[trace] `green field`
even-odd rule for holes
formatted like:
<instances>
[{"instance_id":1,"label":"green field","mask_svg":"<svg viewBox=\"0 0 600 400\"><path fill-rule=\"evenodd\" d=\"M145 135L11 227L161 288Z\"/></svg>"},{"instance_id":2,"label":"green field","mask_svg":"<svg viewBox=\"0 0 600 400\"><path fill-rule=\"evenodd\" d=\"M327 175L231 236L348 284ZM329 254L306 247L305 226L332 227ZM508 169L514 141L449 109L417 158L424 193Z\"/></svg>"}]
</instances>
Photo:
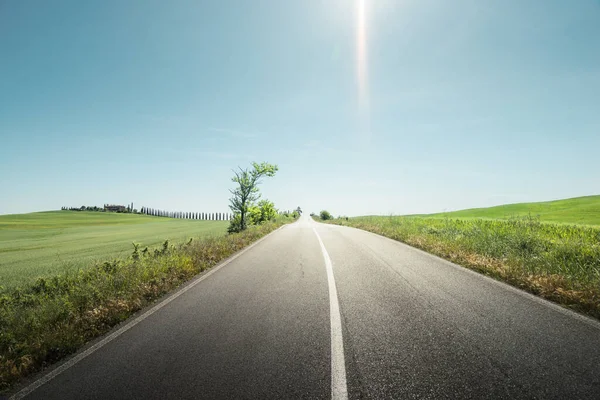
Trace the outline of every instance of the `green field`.
<instances>
[{"instance_id":1,"label":"green field","mask_svg":"<svg viewBox=\"0 0 600 400\"><path fill-rule=\"evenodd\" d=\"M565 223L572 224L595 225L600 225L600 195L595 195L568 199L544 202L509 204L486 208L478 208L442 213L422 215L418 217L435 218L444 217L466 219L476 218L493 219L508 219L516 217L530 216L538 218L542 222Z\"/></svg>"},{"instance_id":2,"label":"green field","mask_svg":"<svg viewBox=\"0 0 600 400\"><path fill-rule=\"evenodd\" d=\"M0 215L0 285L5 288L28 283L40 276L51 276L69 269L89 267L96 261L132 254L132 242L137 242L144 246L154 246L168 239L172 242L181 242L192 237L205 237L225 234L229 221L204 221L164 218L141 215L91 212L53 211L36 213L12 215Z\"/></svg>"}]
</instances>

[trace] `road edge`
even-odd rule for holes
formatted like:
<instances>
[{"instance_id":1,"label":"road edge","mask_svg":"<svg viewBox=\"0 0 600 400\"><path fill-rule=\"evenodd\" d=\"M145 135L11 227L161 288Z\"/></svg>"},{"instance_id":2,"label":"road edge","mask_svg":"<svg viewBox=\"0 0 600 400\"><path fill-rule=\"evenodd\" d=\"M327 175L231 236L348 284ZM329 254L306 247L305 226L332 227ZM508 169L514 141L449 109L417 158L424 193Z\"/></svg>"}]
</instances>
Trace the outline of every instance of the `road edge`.
<instances>
[{"instance_id":1,"label":"road edge","mask_svg":"<svg viewBox=\"0 0 600 400\"><path fill-rule=\"evenodd\" d=\"M537 296L522 289L505 282L463 266L454 263L441 257L397 240L366 230L349 226L332 224L314 221L326 226L330 226L340 228L348 228L371 234L385 239L398 245L405 246L412 250L436 259L454 268L485 279L489 282L493 283L535 302L553 309L565 315L576 319L595 329L600 330L600 322L593 318L539 296Z\"/></svg>"}]
</instances>

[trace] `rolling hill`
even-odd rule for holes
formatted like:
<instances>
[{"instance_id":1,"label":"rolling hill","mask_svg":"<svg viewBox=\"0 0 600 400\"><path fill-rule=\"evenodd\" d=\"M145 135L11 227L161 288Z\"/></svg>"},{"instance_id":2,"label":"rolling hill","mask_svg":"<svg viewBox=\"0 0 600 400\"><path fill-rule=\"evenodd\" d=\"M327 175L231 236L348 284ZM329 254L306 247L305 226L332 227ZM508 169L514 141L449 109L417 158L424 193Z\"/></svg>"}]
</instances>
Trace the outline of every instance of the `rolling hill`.
<instances>
[{"instance_id":1,"label":"rolling hill","mask_svg":"<svg viewBox=\"0 0 600 400\"><path fill-rule=\"evenodd\" d=\"M531 215L534 217L539 217L542 222L566 223L571 224L596 225L600 225L600 195L594 195L567 199L543 202L509 204L485 208L477 208L441 213L422 215L418 217L447 218L445 217L466 219L473 218L498 219L506 219Z\"/></svg>"}]
</instances>

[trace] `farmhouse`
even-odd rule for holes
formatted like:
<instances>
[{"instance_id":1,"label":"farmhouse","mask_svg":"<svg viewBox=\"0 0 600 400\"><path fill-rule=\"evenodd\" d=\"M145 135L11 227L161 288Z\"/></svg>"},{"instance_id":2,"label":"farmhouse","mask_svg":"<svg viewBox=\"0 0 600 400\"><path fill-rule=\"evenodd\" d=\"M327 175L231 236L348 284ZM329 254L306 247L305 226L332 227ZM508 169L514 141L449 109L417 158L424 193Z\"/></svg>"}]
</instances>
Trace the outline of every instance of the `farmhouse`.
<instances>
[{"instance_id":1,"label":"farmhouse","mask_svg":"<svg viewBox=\"0 0 600 400\"><path fill-rule=\"evenodd\" d=\"M128 211L127 207L126 207L122 205L112 205L106 204L105 203L104 208L106 211L117 212L126 212Z\"/></svg>"}]
</instances>

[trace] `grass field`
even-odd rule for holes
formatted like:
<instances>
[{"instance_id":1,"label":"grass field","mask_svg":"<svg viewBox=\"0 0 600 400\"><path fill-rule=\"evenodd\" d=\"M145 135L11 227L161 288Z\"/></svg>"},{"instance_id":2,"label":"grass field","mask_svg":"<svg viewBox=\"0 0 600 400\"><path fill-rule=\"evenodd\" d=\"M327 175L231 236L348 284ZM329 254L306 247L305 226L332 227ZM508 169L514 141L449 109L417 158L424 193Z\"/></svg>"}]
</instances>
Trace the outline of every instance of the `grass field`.
<instances>
[{"instance_id":1,"label":"grass field","mask_svg":"<svg viewBox=\"0 0 600 400\"><path fill-rule=\"evenodd\" d=\"M539 217L540 222L548 222L574 224L595 225L600 225L600 195L596 195L553 201L543 202L510 204L493 207L469 209L452 212L422 215L418 215L418 217L431 218L438 218L442 217L466 219L476 218L495 219L508 219L516 217L529 216Z\"/></svg>"},{"instance_id":2,"label":"grass field","mask_svg":"<svg viewBox=\"0 0 600 400\"><path fill-rule=\"evenodd\" d=\"M131 254L133 247L132 242L140 243L141 247L158 245L168 239L172 242L182 242L190 238L206 237L226 234L228 221L204 221L164 218L141 215L91 212L53 211L36 213L12 215L0 215L0 285L5 288L30 283L40 276L51 276L73 269L89 267L96 261L103 261L108 258L125 256Z\"/></svg>"}]
</instances>

